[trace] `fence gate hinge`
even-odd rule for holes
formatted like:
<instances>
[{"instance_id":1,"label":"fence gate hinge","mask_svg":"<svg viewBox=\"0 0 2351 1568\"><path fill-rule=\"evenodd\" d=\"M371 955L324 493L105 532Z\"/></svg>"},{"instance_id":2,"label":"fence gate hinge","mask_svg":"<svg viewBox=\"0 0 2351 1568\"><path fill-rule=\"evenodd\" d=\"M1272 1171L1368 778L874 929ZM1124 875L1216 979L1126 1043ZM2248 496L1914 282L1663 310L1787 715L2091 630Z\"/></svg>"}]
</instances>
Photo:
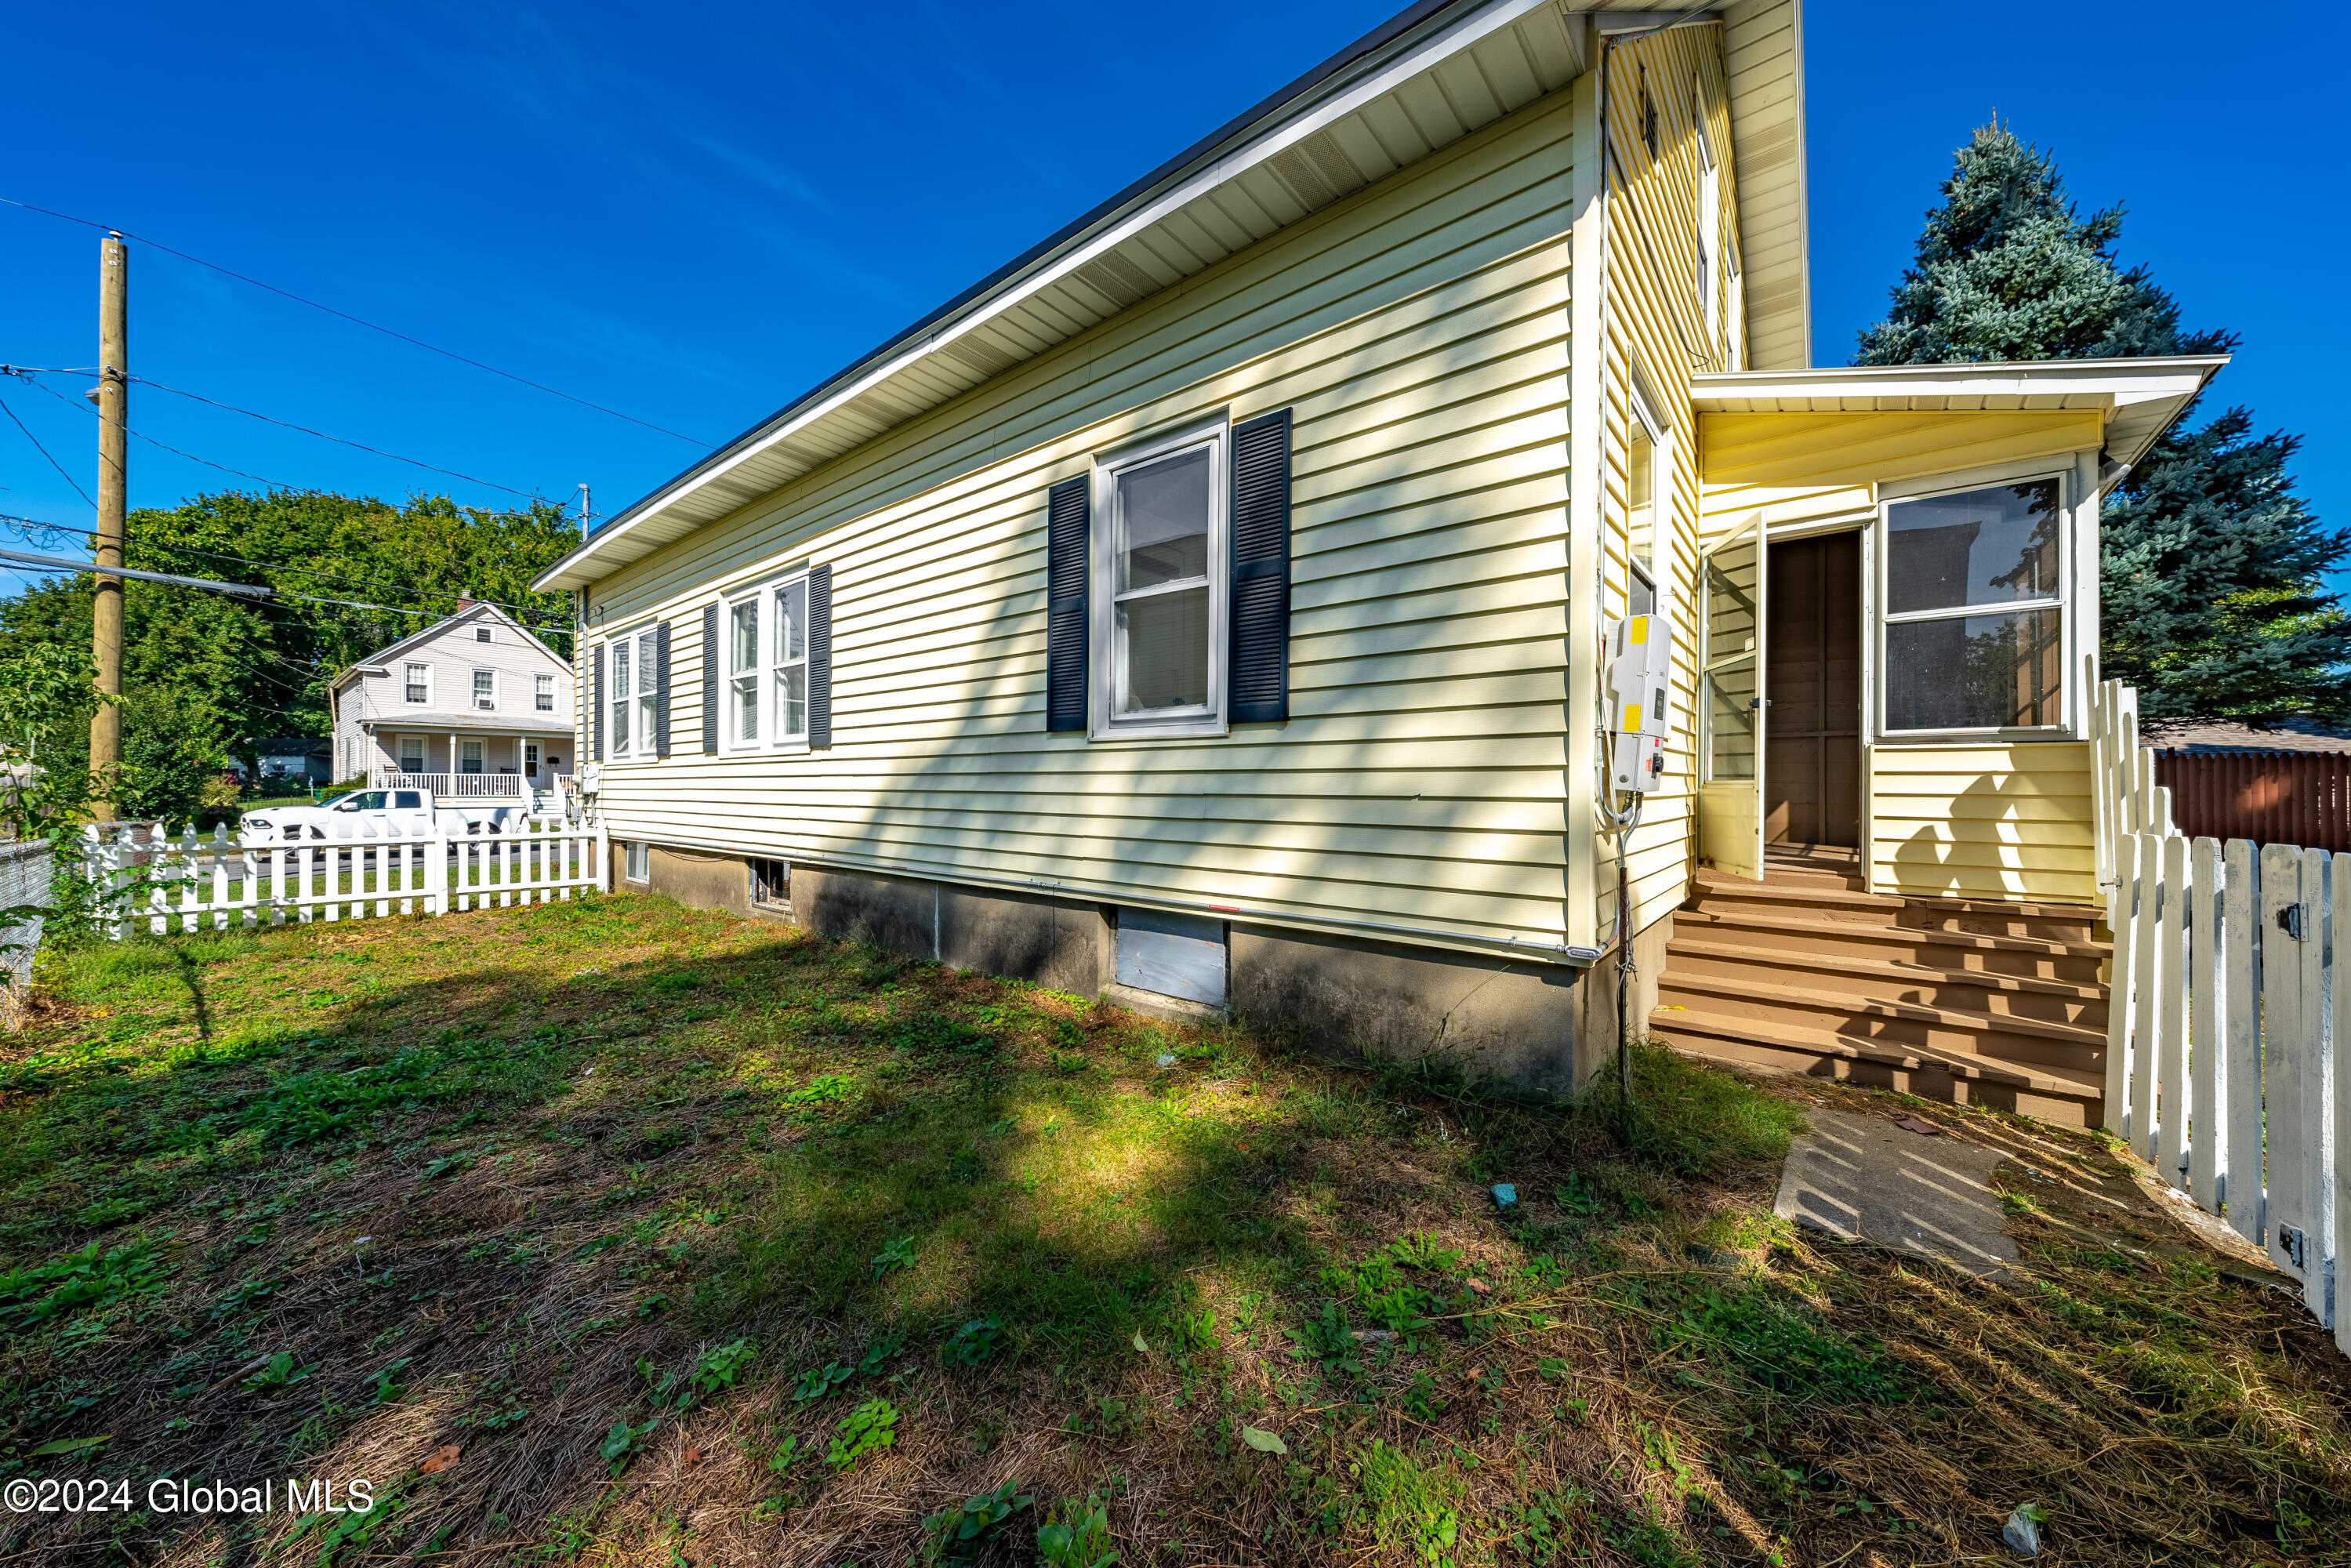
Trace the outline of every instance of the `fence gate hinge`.
<instances>
[{"instance_id":1,"label":"fence gate hinge","mask_svg":"<svg viewBox=\"0 0 2351 1568\"><path fill-rule=\"evenodd\" d=\"M2286 1260L2293 1268L2307 1271L2307 1239L2304 1230L2295 1227L2279 1226L2277 1235L2278 1244Z\"/></svg>"},{"instance_id":2,"label":"fence gate hinge","mask_svg":"<svg viewBox=\"0 0 2351 1568\"><path fill-rule=\"evenodd\" d=\"M2276 925L2291 938L2297 941L2304 938L2304 906L2299 903L2281 906L2276 916Z\"/></svg>"}]
</instances>

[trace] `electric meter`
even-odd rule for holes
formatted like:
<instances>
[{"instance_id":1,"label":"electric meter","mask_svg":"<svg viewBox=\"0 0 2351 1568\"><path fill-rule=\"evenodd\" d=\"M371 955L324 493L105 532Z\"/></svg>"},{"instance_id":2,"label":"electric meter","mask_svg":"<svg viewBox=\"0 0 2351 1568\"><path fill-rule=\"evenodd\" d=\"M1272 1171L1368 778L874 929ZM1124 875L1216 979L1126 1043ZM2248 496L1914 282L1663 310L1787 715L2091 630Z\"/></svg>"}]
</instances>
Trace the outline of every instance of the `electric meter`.
<instances>
[{"instance_id":1,"label":"electric meter","mask_svg":"<svg viewBox=\"0 0 2351 1568\"><path fill-rule=\"evenodd\" d=\"M1614 733L1610 770L1615 789L1649 793L1657 789L1664 771L1664 748L1670 733L1671 660L1674 629L1670 617L1656 613L1625 618L1614 624L1608 643L1609 729Z\"/></svg>"}]
</instances>

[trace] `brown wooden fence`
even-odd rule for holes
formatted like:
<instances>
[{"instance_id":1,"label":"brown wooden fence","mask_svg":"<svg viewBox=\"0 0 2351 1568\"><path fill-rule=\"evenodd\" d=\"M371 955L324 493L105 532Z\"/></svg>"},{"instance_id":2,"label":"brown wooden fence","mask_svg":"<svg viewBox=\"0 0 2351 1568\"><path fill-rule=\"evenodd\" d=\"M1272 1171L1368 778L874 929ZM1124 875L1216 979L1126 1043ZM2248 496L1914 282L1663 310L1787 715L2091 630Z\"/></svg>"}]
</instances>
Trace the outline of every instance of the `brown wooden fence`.
<instances>
[{"instance_id":1,"label":"brown wooden fence","mask_svg":"<svg viewBox=\"0 0 2351 1568\"><path fill-rule=\"evenodd\" d=\"M2351 852L2351 754L2234 748L2210 751L2155 750L2155 782L2172 790L2172 815L2178 831L2189 837L2243 838L2257 843L2283 843L2334 852Z\"/></svg>"}]
</instances>

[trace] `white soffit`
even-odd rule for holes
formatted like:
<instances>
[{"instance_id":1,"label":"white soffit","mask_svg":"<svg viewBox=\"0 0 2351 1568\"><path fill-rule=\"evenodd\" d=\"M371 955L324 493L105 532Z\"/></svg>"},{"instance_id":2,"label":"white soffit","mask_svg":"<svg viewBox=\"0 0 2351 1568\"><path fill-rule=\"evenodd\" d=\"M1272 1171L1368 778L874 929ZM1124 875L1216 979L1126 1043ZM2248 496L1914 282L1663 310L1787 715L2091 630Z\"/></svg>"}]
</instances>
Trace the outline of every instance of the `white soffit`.
<instances>
[{"instance_id":1,"label":"white soffit","mask_svg":"<svg viewBox=\"0 0 2351 1568\"><path fill-rule=\"evenodd\" d=\"M1416 5L1345 56L1270 100L898 338L637 502L537 580L535 589L580 588L763 497L909 420L1574 80L1589 65L1586 13L1615 13L1626 22L1719 19L1704 9L1664 14L1639 0L1458 0ZM1767 160L1750 188L1746 162L1738 165L1741 204L1795 202L1798 212L1742 217L1751 318L1764 322L1761 340L1802 342L1808 329L1777 321L1791 308L1774 279L1802 273L1801 159L1792 179ZM1794 0L1737 0L1729 14L1747 18L1750 81L1741 89L1734 61L1733 112L1777 115L1757 137L1759 159L1801 144L1801 120L1786 99L1800 78L1792 53Z\"/></svg>"},{"instance_id":2,"label":"white soffit","mask_svg":"<svg viewBox=\"0 0 2351 1568\"><path fill-rule=\"evenodd\" d=\"M1700 374L1691 379L1692 406L1698 413L1850 413L1924 411L2096 410L2105 415L2106 453L2116 463L2135 464L2229 361L2228 355L2166 358L2085 359L2015 363L1831 368L1820 370Z\"/></svg>"}]
</instances>

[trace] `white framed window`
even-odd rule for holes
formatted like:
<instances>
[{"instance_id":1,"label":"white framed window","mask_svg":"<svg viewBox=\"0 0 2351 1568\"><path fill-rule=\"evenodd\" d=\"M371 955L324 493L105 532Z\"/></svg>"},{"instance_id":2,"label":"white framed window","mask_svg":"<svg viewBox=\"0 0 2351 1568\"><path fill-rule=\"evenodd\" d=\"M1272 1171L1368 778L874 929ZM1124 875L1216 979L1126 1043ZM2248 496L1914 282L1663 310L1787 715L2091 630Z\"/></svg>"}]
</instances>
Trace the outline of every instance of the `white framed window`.
<instances>
[{"instance_id":1,"label":"white framed window","mask_svg":"<svg viewBox=\"0 0 2351 1568\"><path fill-rule=\"evenodd\" d=\"M731 749L804 748L808 741L809 674L808 582L805 569L763 582L727 601L725 607L728 710L724 732Z\"/></svg>"},{"instance_id":2,"label":"white framed window","mask_svg":"<svg viewBox=\"0 0 2351 1568\"><path fill-rule=\"evenodd\" d=\"M657 627L648 624L614 638L607 643L607 690L605 702L608 718L607 754L608 758L651 760L656 754L658 706L663 697L658 680Z\"/></svg>"},{"instance_id":3,"label":"white framed window","mask_svg":"<svg viewBox=\"0 0 2351 1568\"><path fill-rule=\"evenodd\" d=\"M1955 735L2043 737L2064 733L2072 532L2064 476L2040 475L2001 483L1886 499L1880 506L1877 600L1878 731L1889 739Z\"/></svg>"},{"instance_id":4,"label":"white framed window","mask_svg":"<svg viewBox=\"0 0 2351 1568\"><path fill-rule=\"evenodd\" d=\"M1635 369L1632 378L1625 464L1625 523L1628 573L1626 614L1654 614L1657 606L1656 586L1660 574L1659 558L1671 555L1670 527L1663 498L1670 491L1672 437L1645 380Z\"/></svg>"},{"instance_id":5,"label":"white framed window","mask_svg":"<svg viewBox=\"0 0 2351 1568\"><path fill-rule=\"evenodd\" d=\"M1229 559L1229 426L1222 417L1097 458L1093 490L1094 538L1092 567L1092 733L1098 737L1180 736L1225 733Z\"/></svg>"},{"instance_id":6,"label":"white framed window","mask_svg":"<svg viewBox=\"0 0 2351 1568\"><path fill-rule=\"evenodd\" d=\"M404 734L397 738L397 751L399 770L405 774L421 774L428 770L428 755L425 737Z\"/></svg>"},{"instance_id":7,"label":"white framed window","mask_svg":"<svg viewBox=\"0 0 2351 1568\"><path fill-rule=\"evenodd\" d=\"M493 641L492 629L488 624L477 624L475 629L475 641L478 643L488 643Z\"/></svg>"},{"instance_id":8,"label":"white framed window","mask_svg":"<svg viewBox=\"0 0 2351 1568\"><path fill-rule=\"evenodd\" d=\"M406 662L403 666L403 701L412 705L429 705L431 699L432 664L423 662Z\"/></svg>"},{"instance_id":9,"label":"white framed window","mask_svg":"<svg viewBox=\"0 0 2351 1568\"><path fill-rule=\"evenodd\" d=\"M555 676L550 674L539 674L534 676L534 711L550 713L555 710Z\"/></svg>"},{"instance_id":10,"label":"white framed window","mask_svg":"<svg viewBox=\"0 0 2351 1568\"><path fill-rule=\"evenodd\" d=\"M632 693L632 639L624 637L609 643L606 704L609 713L606 756L622 759L632 755L631 719L636 705Z\"/></svg>"},{"instance_id":11,"label":"white framed window","mask_svg":"<svg viewBox=\"0 0 2351 1568\"><path fill-rule=\"evenodd\" d=\"M495 711L496 706L496 672L490 669L475 668L471 671L471 705L476 710Z\"/></svg>"},{"instance_id":12,"label":"white framed window","mask_svg":"<svg viewBox=\"0 0 2351 1568\"><path fill-rule=\"evenodd\" d=\"M624 877L630 882L643 883L650 881L650 844L643 841L627 841L624 849Z\"/></svg>"},{"instance_id":13,"label":"white framed window","mask_svg":"<svg viewBox=\"0 0 2351 1568\"><path fill-rule=\"evenodd\" d=\"M458 771L463 774L479 775L485 772L485 741L477 739L463 739L458 743L459 750Z\"/></svg>"},{"instance_id":14,"label":"white framed window","mask_svg":"<svg viewBox=\"0 0 2351 1568\"><path fill-rule=\"evenodd\" d=\"M1719 333L1722 318L1719 270L1722 258L1720 171L1706 124L1703 95L1693 83L1693 105L1699 177L1697 232L1696 282L1706 332L1711 339Z\"/></svg>"}]
</instances>

